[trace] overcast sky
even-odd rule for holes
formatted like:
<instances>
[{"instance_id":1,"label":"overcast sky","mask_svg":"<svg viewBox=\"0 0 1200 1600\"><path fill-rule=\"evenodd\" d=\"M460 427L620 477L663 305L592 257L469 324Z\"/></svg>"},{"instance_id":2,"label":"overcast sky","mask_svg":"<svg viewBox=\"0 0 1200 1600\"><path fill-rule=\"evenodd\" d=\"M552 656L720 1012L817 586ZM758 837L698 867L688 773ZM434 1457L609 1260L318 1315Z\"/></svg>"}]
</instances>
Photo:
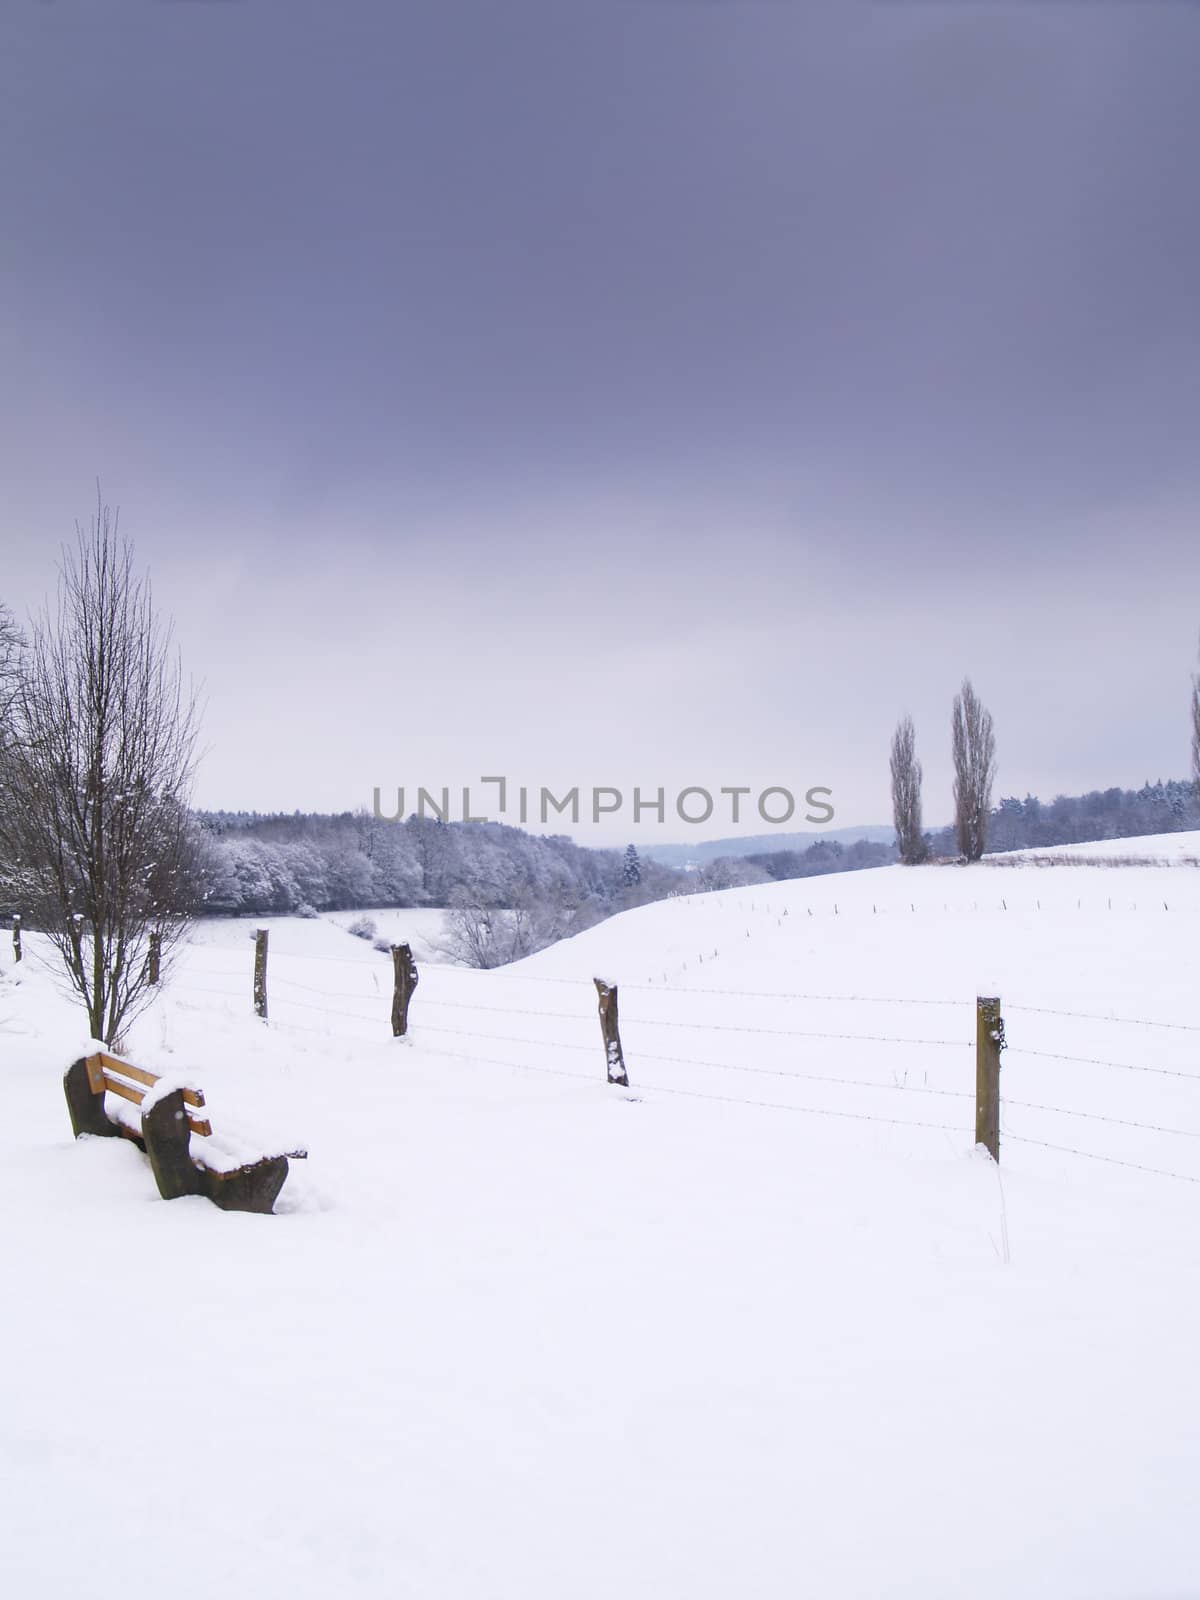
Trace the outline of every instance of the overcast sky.
<instances>
[{"instance_id":1,"label":"overcast sky","mask_svg":"<svg viewBox=\"0 0 1200 1600\"><path fill-rule=\"evenodd\" d=\"M499 772L530 786L828 785L839 824L888 821L887 746L898 715L915 716L931 822L949 818L949 702L967 672L996 716L1001 794L1071 792L1188 771L1187 688L1200 619L1200 6L1181 4L756 4L741 0L572 3L247 0L212 3L9 4L0 14L0 595L22 613L52 584L56 546L87 513L100 475L208 698L198 799L207 806L342 809L370 803L372 787L440 787ZM673 838L736 830L649 824L641 830ZM634 835L626 820L583 839Z\"/></svg>"}]
</instances>

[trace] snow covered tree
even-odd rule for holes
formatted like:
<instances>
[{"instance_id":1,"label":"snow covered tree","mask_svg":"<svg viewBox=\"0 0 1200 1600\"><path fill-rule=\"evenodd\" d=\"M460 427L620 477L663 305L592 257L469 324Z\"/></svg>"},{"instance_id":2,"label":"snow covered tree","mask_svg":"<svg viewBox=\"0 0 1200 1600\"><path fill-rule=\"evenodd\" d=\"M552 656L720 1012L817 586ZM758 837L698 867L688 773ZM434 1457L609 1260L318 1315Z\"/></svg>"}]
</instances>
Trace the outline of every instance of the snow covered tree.
<instances>
[{"instance_id":1,"label":"snow covered tree","mask_svg":"<svg viewBox=\"0 0 1200 1600\"><path fill-rule=\"evenodd\" d=\"M12 716L17 694L24 641L8 608L0 604L0 839L2 839L2 814L17 803L10 782L6 782L5 753L12 739ZM0 853L0 901L9 901L17 896L18 888L8 850Z\"/></svg>"},{"instance_id":2,"label":"snow covered tree","mask_svg":"<svg viewBox=\"0 0 1200 1600\"><path fill-rule=\"evenodd\" d=\"M952 720L953 790L956 840L959 854L969 861L977 861L984 854L995 762L995 744L992 717L982 705L968 677L954 703Z\"/></svg>"},{"instance_id":3,"label":"snow covered tree","mask_svg":"<svg viewBox=\"0 0 1200 1600\"><path fill-rule=\"evenodd\" d=\"M630 842L625 851L623 867L623 882L626 888L631 888L640 885L642 879L640 858L634 844Z\"/></svg>"},{"instance_id":4,"label":"snow covered tree","mask_svg":"<svg viewBox=\"0 0 1200 1600\"><path fill-rule=\"evenodd\" d=\"M423 901L434 905L445 904L454 875L455 859L455 847L450 828L435 818L413 814L404 825L410 837L421 874Z\"/></svg>"},{"instance_id":5,"label":"snow covered tree","mask_svg":"<svg viewBox=\"0 0 1200 1600\"><path fill-rule=\"evenodd\" d=\"M989 829L993 849L1003 851L1019 848L1024 841L1024 821L1025 809L1023 803L1018 797L1002 797L998 808L993 812Z\"/></svg>"},{"instance_id":6,"label":"snow covered tree","mask_svg":"<svg viewBox=\"0 0 1200 1600\"><path fill-rule=\"evenodd\" d=\"M923 772L915 753L915 731L911 716L905 716L898 725L892 739L890 761L892 804L899 857L903 864L918 864L926 858L927 850L922 827L921 787Z\"/></svg>"},{"instance_id":7,"label":"snow covered tree","mask_svg":"<svg viewBox=\"0 0 1200 1600\"><path fill-rule=\"evenodd\" d=\"M99 504L88 531L77 528L77 544L64 552L56 608L37 617L16 686L3 782L21 803L0 808L0 845L15 865L29 922L46 934L61 956L71 986L85 1005L92 1035L113 1046L122 1027L148 998L147 948L154 934L164 955L183 933L198 892L197 858L188 808L196 725L195 700L185 692L169 631L155 612L148 585L134 576L131 553L107 507Z\"/></svg>"}]
</instances>

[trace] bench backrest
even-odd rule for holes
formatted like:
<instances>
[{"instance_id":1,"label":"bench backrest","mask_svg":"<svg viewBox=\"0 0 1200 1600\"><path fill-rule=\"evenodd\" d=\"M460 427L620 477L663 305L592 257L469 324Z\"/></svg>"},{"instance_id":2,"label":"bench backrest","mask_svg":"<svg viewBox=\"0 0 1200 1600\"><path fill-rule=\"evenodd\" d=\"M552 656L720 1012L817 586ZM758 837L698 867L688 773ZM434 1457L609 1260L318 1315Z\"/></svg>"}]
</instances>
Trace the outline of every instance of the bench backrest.
<instances>
[{"instance_id":1,"label":"bench backrest","mask_svg":"<svg viewBox=\"0 0 1200 1600\"><path fill-rule=\"evenodd\" d=\"M147 1089L154 1087L160 1080L159 1076L106 1053L98 1052L85 1058L89 1086L93 1094L101 1094L106 1091L139 1106L144 1102ZM196 1110L205 1109L205 1100L202 1091L186 1088L181 1091L184 1104ZM188 1114L187 1120L190 1131L204 1138L212 1135L212 1127L207 1118L198 1119Z\"/></svg>"}]
</instances>

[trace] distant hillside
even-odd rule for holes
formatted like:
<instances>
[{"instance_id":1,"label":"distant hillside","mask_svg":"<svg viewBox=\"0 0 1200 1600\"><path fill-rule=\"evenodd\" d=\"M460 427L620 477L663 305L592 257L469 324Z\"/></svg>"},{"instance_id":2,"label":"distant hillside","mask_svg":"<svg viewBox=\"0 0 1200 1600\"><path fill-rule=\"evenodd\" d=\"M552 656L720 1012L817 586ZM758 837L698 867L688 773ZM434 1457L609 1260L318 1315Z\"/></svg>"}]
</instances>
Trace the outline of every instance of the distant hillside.
<instances>
[{"instance_id":1,"label":"distant hillside","mask_svg":"<svg viewBox=\"0 0 1200 1600\"><path fill-rule=\"evenodd\" d=\"M685 843L655 844L638 842L639 855L669 866L682 867L692 863L704 864L723 858L740 857L778 851L802 851L820 841L848 845L860 840L888 845L896 838L892 825L865 825L857 827L785 833L777 831L766 834Z\"/></svg>"}]
</instances>

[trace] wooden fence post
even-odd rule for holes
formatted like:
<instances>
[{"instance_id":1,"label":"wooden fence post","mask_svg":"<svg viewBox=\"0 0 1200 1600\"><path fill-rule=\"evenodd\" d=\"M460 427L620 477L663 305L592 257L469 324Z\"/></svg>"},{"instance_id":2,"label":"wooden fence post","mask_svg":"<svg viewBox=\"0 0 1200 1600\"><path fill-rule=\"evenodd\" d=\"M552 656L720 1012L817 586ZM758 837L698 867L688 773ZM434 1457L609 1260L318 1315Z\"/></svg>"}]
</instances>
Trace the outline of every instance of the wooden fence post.
<instances>
[{"instance_id":1,"label":"wooden fence post","mask_svg":"<svg viewBox=\"0 0 1200 1600\"><path fill-rule=\"evenodd\" d=\"M619 1034L618 1019L618 988L599 978L593 979L599 996L599 1013L606 1060L607 1080L611 1084L627 1087L629 1083Z\"/></svg>"},{"instance_id":2,"label":"wooden fence post","mask_svg":"<svg viewBox=\"0 0 1200 1600\"><path fill-rule=\"evenodd\" d=\"M253 988L253 1003L256 1014L265 1021L268 1015L267 994L267 966L269 929L257 929L255 935L255 954Z\"/></svg>"},{"instance_id":3,"label":"wooden fence post","mask_svg":"<svg viewBox=\"0 0 1200 1600\"><path fill-rule=\"evenodd\" d=\"M419 975L408 943L391 946L394 969L394 985L391 1015L392 1030L395 1037L402 1037L407 1033L409 1004L419 981Z\"/></svg>"},{"instance_id":4,"label":"wooden fence post","mask_svg":"<svg viewBox=\"0 0 1200 1600\"><path fill-rule=\"evenodd\" d=\"M150 985L156 985L160 982L161 960L161 933L152 931L149 936L147 960L147 980Z\"/></svg>"},{"instance_id":5,"label":"wooden fence post","mask_svg":"<svg viewBox=\"0 0 1200 1600\"><path fill-rule=\"evenodd\" d=\"M20 963L22 959L21 926L21 914L13 914L12 937L15 963Z\"/></svg>"},{"instance_id":6,"label":"wooden fence post","mask_svg":"<svg viewBox=\"0 0 1200 1600\"><path fill-rule=\"evenodd\" d=\"M998 1164L999 1158L1000 1056L1004 1043L1004 1029L1000 999L996 997L977 997L976 1070L976 1143L984 1145Z\"/></svg>"}]
</instances>

